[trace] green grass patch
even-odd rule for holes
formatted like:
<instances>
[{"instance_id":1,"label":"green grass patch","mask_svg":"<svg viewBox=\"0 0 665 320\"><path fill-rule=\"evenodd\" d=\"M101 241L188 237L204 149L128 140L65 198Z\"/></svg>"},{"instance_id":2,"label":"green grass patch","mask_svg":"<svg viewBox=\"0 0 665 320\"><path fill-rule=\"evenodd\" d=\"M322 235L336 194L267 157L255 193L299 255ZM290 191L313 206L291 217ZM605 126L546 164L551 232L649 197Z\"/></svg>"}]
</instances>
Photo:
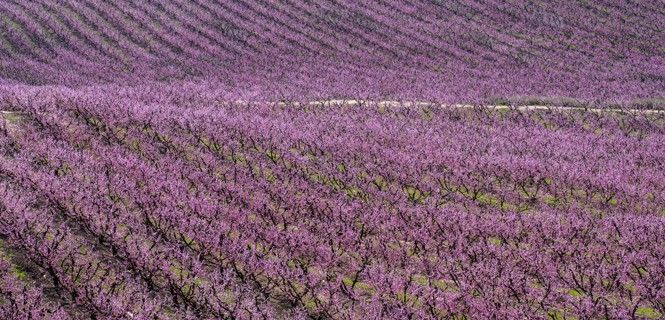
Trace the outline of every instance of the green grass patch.
<instances>
[{"instance_id":1,"label":"green grass patch","mask_svg":"<svg viewBox=\"0 0 665 320\"><path fill-rule=\"evenodd\" d=\"M405 188L404 186L404 191L409 201L415 204L422 204L424 203L425 199L429 194L426 192L424 192L417 188L412 186L406 186Z\"/></svg>"},{"instance_id":2,"label":"green grass patch","mask_svg":"<svg viewBox=\"0 0 665 320\"><path fill-rule=\"evenodd\" d=\"M6 112L2 115L4 119L8 124L19 124L24 120L25 116L17 112Z\"/></svg>"},{"instance_id":3,"label":"green grass patch","mask_svg":"<svg viewBox=\"0 0 665 320\"><path fill-rule=\"evenodd\" d=\"M343 277L342 279L342 283L346 286L350 288L359 290L363 292L371 295L375 294L376 290L370 285L359 281L354 282L352 278L348 277Z\"/></svg>"},{"instance_id":4,"label":"green grass patch","mask_svg":"<svg viewBox=\"0 0 665 320\"><path fill-rule=\"evenodd\" d=\"M488 237L487 240L488 243L492 244L497 246L502 244L502 240L496 237Z\"/></svg>"},{"instance_id":5,"label":"green grass patch","mask_svg":"<svg viewBox=\"0 0 665 320\"><path fill-rule=\"evenodd\" d=\"M653 308L643 306L637 308L635 314L636 316L643 317L649 319L662 319L662 315L658 311Z\"/></svg>"},{"instance_id":6,"label":"green grass patch","mask_svg":"<svg viewBox=\"0 0 665 320\"><path fill-rule=\"evenodd\" d=\"M543 197L543 202L548 205L551 206L555 206L559 203L560 199L556 197L551 195L546 195L544 196Z\"/></svg>"},{"instance_id":7,"label":"green grass patch","mask_svg":"<svg viewBox=\"0 0 665 320\"><path fill-rule=\"evenodd\" d=\"M566 312L562 310L551 310L547 312L548 319L553 320L576 320L579 318L570 315Z\"/></svg>"},{"instance_id":8,"label":"green grass patch","mask_svg":"<svg viewBox=\"0 0 665 320\"><path fill-rule=\"evenodd\" d=\"M571 289L567 291L567 294L575 298L580 298L584 296L584 293L578 290L574 289Z\"/></svg>"}]
</instances>

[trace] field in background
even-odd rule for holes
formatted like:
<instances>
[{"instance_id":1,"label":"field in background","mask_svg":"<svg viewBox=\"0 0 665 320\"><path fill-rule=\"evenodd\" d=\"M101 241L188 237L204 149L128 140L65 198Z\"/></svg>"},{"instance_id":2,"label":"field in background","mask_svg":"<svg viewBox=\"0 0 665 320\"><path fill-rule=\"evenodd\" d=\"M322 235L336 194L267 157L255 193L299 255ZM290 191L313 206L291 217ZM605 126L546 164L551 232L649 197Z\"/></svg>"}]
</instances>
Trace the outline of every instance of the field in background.
<instances>
[{"instance_id":1,"label":"field in background","mask_svg":"<svg viewBox=\"0 0 665 320\"><path fill-rule=\"evenodd\" d=\"M0 86L45 85L72 87L119 85L146 88L146 94L161 84L172 84L176 88L191 87L186 83L198 83L213 91L224 91L229 100L308 101L343 97L367 100L419 100L466 104L589 105L597 107L663 108L665 81L665 33L661 27L665 12L660 1L499 1L489 0L455 1L317 1L288 0L272 1L155 0L138 2L128 0L92 1L70 0L56 2L44 0L26 1L10 0L0 4Z\"/></svg>"}]
</instances>

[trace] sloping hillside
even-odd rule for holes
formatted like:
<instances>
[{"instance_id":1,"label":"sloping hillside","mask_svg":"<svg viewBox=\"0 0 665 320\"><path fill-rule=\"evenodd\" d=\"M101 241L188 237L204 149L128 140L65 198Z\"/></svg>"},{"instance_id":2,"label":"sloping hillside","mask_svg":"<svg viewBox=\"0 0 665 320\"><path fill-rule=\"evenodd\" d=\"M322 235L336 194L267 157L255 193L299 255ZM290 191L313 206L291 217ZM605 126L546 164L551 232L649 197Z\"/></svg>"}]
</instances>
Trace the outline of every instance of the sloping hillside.
<instances>
[{"instance_id":1,"label":"sloping hillside","mask_svg":"<svg viewBox=\"0 0 665 320\"><path fill-rule=\"evenodd\" d=\"M0 0L0 320L181 320L258 319L369 320L600 319L653 320L665 318L665 0L548 1L248 0Z\"/></svg>"},{"instance_id":2,"label":"sloping hillside","mask_svg":"<svg viewBox=\"0 0 665 320\"><path fill-rule=\"evenodd\" d=\"M204 80L224 83L231 90L255 91L255 95L278 97L358 96L473 101L521 96L570 97L593 101L627 100L662 96L665 82L665 1L503 1L487 0L465 1L318 1L286 0L272 1L154 0L150 1L102 0L30 1L10 0L0 2L0 77L4 83L51 84L74 86L98 83L142 84L148 81Z\"/></svg>"}]
</instances>

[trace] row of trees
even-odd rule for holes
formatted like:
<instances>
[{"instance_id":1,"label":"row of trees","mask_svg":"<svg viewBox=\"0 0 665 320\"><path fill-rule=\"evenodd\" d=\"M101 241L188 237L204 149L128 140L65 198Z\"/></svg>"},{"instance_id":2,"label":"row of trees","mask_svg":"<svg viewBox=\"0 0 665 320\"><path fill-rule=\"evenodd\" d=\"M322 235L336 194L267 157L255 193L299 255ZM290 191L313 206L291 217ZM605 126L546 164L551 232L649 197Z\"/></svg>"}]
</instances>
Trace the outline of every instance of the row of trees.
<instances>
[{"instance_id":1,"label":"row of trees","mask_svg":"<svg viewBox=\"0 0 665 320\"><path fill-rule=\"evenodd\" d=\"M651 3L626 1L593 3L560 1L530 2L470 1L454 2L418 1L408 4L398 1L375 1L359 4L346 1L234 1L222 3L208 0L135 2L122 0L88 1L69 0L57 3L46 1L7 1L0 4L3 14L0 56L3 66L0 77L13 82L35 84L86 85L93 83L143 83L147 81L215 81L237 93L253 87L267 97L311 98L327 95L356 97L359 88L372 97L424 98L442 101L490 102L492 98L515 98L522 95L549 96L567 96L587 101L627 103L636 98L659 98L662 94L664 57L659 44L665 40L657 26L665 14Z\"/></svg>"},{"instance_id":2,"label":"row of trees","mask_svg":"<svg viewBox=\"0 0 665 320\"><path fill-rule=\"evenodd\" d=\"M29 118L21 133L3 136L2 181L2 234L9 248L22 251L70 301L66 310L75 316L79 310L110 318L251 318L300 317L329 318L392 317L399 318L532 318L593 317L622 318L657 317L664 313L664 183L663 124L662 114L597 113L435 108L369 103L361 106L272 103L228 103L209 92L166 92L160 97L129 91L43 90L35 96L28 90L7 98L4 103Z\"/></svg>"}]
</instances>

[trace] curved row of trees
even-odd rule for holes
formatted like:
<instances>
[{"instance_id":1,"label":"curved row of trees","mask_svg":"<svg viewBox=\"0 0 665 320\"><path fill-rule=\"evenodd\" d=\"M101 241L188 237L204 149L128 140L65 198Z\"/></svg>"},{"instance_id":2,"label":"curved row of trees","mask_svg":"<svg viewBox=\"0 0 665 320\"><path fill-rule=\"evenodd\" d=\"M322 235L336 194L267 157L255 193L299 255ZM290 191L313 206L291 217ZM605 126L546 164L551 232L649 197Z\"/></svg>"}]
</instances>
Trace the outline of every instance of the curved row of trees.
<instances>
[{"instance_id":1,"label":"curved row of trees","mask_svg":"<svg viewBox=\"0 0 665 320\"><path fill-rule=\"evenodd\" d=\"M141 2L123 0L103 1L11 1L1 3L0 82L78 86L96 83L142 84L149 81L174 81L181 80L214 82L236 93L252 92L260 98L287 98L292 99L365 95L374 98L416 98L452 102L494 102L500 98L514 102L525 96L554 98L569 97L585 103L606 104L634 104L636 99L656 99L661 107L665 77L665 54L662 47L665 37L660 21L665 20L665 12L652 1L532 1L528 2L481 0L448 2L442 1L369 1L362 4L344 0L324 1L253 1L165 0Z\"/></svg>"},{"instance_id":2,"label":"curved row of trees","mask_svg":"<svg viewBox=\"0 0 665 320\"><path fill-rule=\"evenodd\" d=\"M367 103L353 106L348 104L230 103L212 93L164 92L159 98L141 92L64 90L45 88L5 94L3 105L23 115L21 130L3 131L0 170L2 250L21 253L22 259L6 259L17 271L28 266L33 270L20 286L47 287L59 297L34 295L18 298L15 282L0 282L10 298L0 298L0 309L11 310L16 301L47 299L45 314L64 312L74 318L84 314L107 319L244 318L459 318L656 318L665 313L665 250L665 196L663 114L649 113L456 109ZM48 281L33 282L42 273Z\"/></svg>"}]
</instances>

